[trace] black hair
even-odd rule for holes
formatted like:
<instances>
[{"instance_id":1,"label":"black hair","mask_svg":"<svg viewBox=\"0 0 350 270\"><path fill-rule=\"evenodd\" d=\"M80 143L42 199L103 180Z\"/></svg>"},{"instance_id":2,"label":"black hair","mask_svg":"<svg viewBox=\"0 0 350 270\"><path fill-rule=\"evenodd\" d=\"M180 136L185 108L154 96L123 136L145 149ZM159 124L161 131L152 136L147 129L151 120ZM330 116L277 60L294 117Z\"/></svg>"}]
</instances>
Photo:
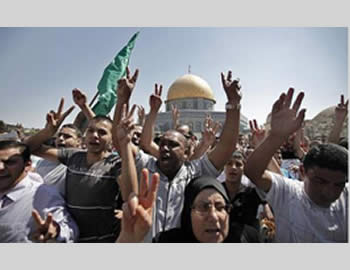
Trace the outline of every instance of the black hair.
<instances>
[{"instance_id":1,"label":"black hair","mask_svg":"<svg viewBox=\"0 0 350 270\"><path fill-rule=\"evenodd\" d=\"M322 168L324 168L335 171L340 171L346 174L348 173L348 151L344 147L331 143L322 144L312 147L306 155L303 161L303 165L306 171L310 168L316 166Z\"/></svg>"},{"instance_id":2,"label":"black hair","mask_svg":"<svg viewBox=\"0 0 350 270\"><path fill-rule=\"evenodd\" d=\"M6 150L12 148L18 148L24 161L25 162L30 161L30 155L31 155L29 147L25 144L17 141L9 140L3 140L5 141L0 141L0 150Z\"/></svg>"},{"instance_id":3,"label":"black hair","mask_svg":"<svg viewBox=\"0 0 350 270\"><path fill-rule=\"evenodd\" d=\"M61 129L64 128L69 128L74 130L78 138L81 138L82 136L82 134L80 130L76 125L72 124L66 124L64 125L63 125Z\"/></svg>"},{"instance_id":4,"label":"black hair","mask_svg":"<svg viewBox=\"0 0 350 270\"><path fill-rule=\"evenodd\" d=\"M92 120L97 121L104 121L108 122L112 125L113 125L113 121L112 120L109 116L101 115L96 115L96 116L92 118Z\"/></svg>"}]
</instances>

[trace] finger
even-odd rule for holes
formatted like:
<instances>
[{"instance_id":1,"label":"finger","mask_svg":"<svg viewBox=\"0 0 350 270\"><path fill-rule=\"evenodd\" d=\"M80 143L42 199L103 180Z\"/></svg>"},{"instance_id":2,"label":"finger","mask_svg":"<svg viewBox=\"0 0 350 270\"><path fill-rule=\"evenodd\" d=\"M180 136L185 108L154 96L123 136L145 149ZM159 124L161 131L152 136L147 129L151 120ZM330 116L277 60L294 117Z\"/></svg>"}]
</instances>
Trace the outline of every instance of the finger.
<instances>
[{"instance_id":1,"label":"finger","mask_svg":"<svg viewBox=\"0 0 350 270\"><path fill-rule=\"evenodd\" d=\"M249 124L251 132L253 133L254 129L253 127L253 123L250 119L249 121Z\"/></svg>"},{"instance_id":2,"label":"finger","mask_svg":"<svg viewBox=\"0 0 350 270\"><path fill-rule=\"evenodd\" d=\"M341 95L341 102L340 100L341 105L344 105L344 95Z\"/></svg>"},{"instance_id":3,"label":"finger","mask_svg":"<svg viewBox=\"0 0 350 270\"><path fill-rule=\"evenodd\" d=\"M222 84L225 88L226 85L225 76L223 72L221 72L221 78Z\"/></svg>"},{"instance_id":4,"label":"finger","mask_svg":"<svg viewBox=\"0 0 350 270\"><path fill-rule=\"evenodd\" d=\"M59 116L62 112L64 104L64 98L62 97L59 104L57 112L57 113Z\"/></svg>"},{"instance_id":5,"label":"finger","mask_svg":"<svg viewBox=\"0 0 350 270\"><path fill-rule=\"evenodd\" d=\"M294 103L292 108L294 108L292 109L296 111L294 112L298 112L298 111L301 105L302 101L304 97L304 92L300 92L297 97Z\"/></svg>"},{"instance_id":6,"label":"finger","mask_svg":"<svg viewBox=\"0 0 350 270\"><path fill-rule=\"evenodd\" d=\"M348 101L350 100L347 100L345 104L345 107L349 106L348 105Z\"/></svg>"},{"instance_id":7,"label":"finger","mask_svg":"<svg viewBox=\"0 0 350 270\"><path fill-rule=\"evenodd\" d=\"M138 204L138 199L137 195L133 192L131 193L130 194L128 200L128 208L130 212L129 212L131 216L135 216L136 212L136 209L139 203Z\"/></svg>"},{"instance_id":8,"label":"finger","mask_svg":"<svg viewBox=\"0 0 350 270\"><path fill-rule=\"evenodd\" d=\"M131 109L128 115L128 118L131 118L133 115L136 108L136 105L134 104Z\"/></svg>"},{"instance_id":9,"label":"finger","mask_svg":"<svg viewBox=\"0 0 350 270\"><path fill-rule=\"evenodd\" d=\"M302 124L302 121L303 123L305 117L306 109L302 109L299 113L296 120L297 122L298 128L300 128Z\"/></svg>"},{"instance_id":10,"label":"finger","mask_svg":"<svg viewBox=\"0 0 350 270\"><path fill-rule=\"evenodd\" d=\"M158 95L158 85L159 84L155 83L155 89L154 94L157 95Z\"/></svg>"},{"instance_id":11,"label":"finger","mask_svg":"<svg viewBox=\"0 0 350 270\"><path fill-rule=\"evenodd\" d=\"M229 69L227 77L227 81L231 81L232 79L232 71L230 70Z\"/></svg>"},{"instance_id":12,"label":"finger","mask_svg":"<svg viewBox=\"0 0 350 270\"><path fill-rule=\"evenodd\" d=\"M125 104L123 104L122 109L121 119L125 119L126 117L127 109L127 105Z\"/></svg>"},{"instance_id":13,"label":"finger","mask_svg":"<svg viewBox=\"0 0 350 270\"><path fill-rule=\"evenodd\" d=\"M147 178L148 181L148 171L145 167L141 172L140 187L139 193L141 197L145 196L147 193L147 189L145 185L145 179Z\"/></svg>"},{"instance_id":14,"label":"finger","mask_svg":"<svg viewBox=\"0 0 350 270\"><path fill-rule=\"evenodd\" d=\"M159 94L159 96L161 96L163 87L164 86L160 85Z\"/></svg>"},{"instance_id":15,"label":"finger","mask_svg":"<svg viewBox=\"0 0 350 270\"><path fill-rule=\"evenodd\" d=\"M129 207L127 202L123 203L122 207L123 215L123 219L130 220L132 216L131 215Z\"/></svg>"},{"instance_id":16,"label":"finger","mask_svg":"<svg viewBox=\"0 0 350 270\"><path fill-rule=\"evenodd\" d=\"M47 217L43 226L46 228L49 228L49 225L53 222L53 218L51 213L48 213Z\"/></svg>"},{"instance_id":17,"label":"finger","mask_svg":"<svg viewBox=\"0 0 350 270\"><path fill-rule=\"evenodd\" d=\"M283 104L286 97L286 94L284 93L282 93L279 98L274 104L272 110L273 113L275 113L281 110Z\"/></svg>"},{"instance_id":18,"label":"finger","mask_svg":"<svg viewBox=\"0 0 350 270\"><path fill-rule=\"evenodd\" d=\"M147 207L145 206L146 209L152 206L154 203L156 199L157 192L160 180L160 177L158 173L154 173L152 176L152 180L150 189L147 195Z\"/></svg>"},{"instance_id":19,"label":"finger","mask_svg":"<svg viewBox=\"0 0 350 270\"><path fill-rule=\"evenodd\" d=\"M140 70L136 69L134 74L132 78L132 81L135 82L136 82L138 77L139 71Z\"/></svg>"},{"instance_id":20,"label":"finger","mask_svg":"<svg viewBox=\"0 0 350 270\"><path fill-rule=\"evenodd\" d=\"M44 222L41 217L39 213L39 212L35 209L32 210L32 215L34 219L34 220L38 226L39 224L40 228L44 223Z\"/></svg>"},{"instance_id":21,"label":"finger","mask_svg":"<svg viewBox=\"0 0 350 270\"><path fill-rule=\"evenodd\" d=\"M260 129L258 128L258 124L256 119L253 120L255 130L256 130Z\"/></svg>"},{"instance_id":22,"label":"finger","mask_svg":"<svg viewBox=\"0 0 350 270\"><path fill-rule=\"evenodd\" d=\"M75 108L74 104L73 106L70 107L62 116L63 119L65 119Z\"/></svg>"},{"instance_id":23,"label":"finger","mask_svg":"<svg viewBox=\"0 0 350 270\"><path fill-rule=\"evenodd\" d=\"M128 66L126 68L126 78L129 79L130 77L130 70Z\"/></svg>"},{"instance_id":24,"label":"finger","mask_svg":"<svg viewBox=\"0 0 350 270\"><path fill-rule=\"evenodd\" d=\"M289 87L286 98L284 102L284 106L285 108L289 108L291 104L292 98L293 98L294 88L291 87L290 89Z\"/></svg>"}]
</instances>

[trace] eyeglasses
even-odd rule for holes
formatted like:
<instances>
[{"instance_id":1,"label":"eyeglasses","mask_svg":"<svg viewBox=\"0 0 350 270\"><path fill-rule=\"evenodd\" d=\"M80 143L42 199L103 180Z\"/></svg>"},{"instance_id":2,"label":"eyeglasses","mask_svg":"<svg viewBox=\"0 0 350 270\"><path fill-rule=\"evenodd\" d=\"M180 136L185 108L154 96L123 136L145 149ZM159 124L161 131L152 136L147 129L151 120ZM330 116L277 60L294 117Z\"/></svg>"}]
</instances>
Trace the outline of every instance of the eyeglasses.
<instances>
[{"instance_id":1,"label":"eyeglasses","mask_svg":"<svg viewBox=\"0 0 350 270\"><path fill-rule=\"evenodd\" d=\"M209 214L211 208L214 207L216 213L223 214L227 214L231 212L232 206L231 204L224 204L219 202L214 204L207 202L202 202L192 206L191 209L192 209L198 213L203 216Z\"/></svg>"}]
</instances>

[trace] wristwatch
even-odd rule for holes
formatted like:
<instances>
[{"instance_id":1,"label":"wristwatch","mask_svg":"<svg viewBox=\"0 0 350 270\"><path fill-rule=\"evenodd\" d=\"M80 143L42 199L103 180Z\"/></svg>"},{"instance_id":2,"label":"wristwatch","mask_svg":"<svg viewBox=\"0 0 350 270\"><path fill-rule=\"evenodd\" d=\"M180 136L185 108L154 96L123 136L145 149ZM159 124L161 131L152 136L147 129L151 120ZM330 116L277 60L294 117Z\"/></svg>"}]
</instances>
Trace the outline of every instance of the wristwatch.
<instances>
[{"instance_id":1,"label":"wristwatch","mask_svg":"<svg viewBox=\"0 0 350 270\"><path fill-rule=\"evenodd\" d=\"M225 108L227 110L231 110L235 109L239 110L241 109L241 105L240 103L236 104L226 103Z\"/></svg>"}]
</instances>

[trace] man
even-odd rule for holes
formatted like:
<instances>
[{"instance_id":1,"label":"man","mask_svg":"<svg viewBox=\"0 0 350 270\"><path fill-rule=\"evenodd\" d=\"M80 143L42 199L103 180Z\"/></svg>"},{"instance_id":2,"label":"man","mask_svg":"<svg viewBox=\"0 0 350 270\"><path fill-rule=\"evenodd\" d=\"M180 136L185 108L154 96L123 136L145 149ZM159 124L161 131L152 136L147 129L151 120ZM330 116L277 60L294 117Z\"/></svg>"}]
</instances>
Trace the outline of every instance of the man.
<instances>
[{"instance_id":1,"label":"man","mask_svg":"<svg viewBox=\"0 0 350 270\"><path fill-rule=\"evenodd\" d=\"M78 236L78 229L65 207L65 203L63 199L55 189L46 185L31 180L28 175L31 166L30 153L28 146L19 142L13 141L0 141L0 242L27 242L36 241L45 242L49 241L64 242L72 242L76 240ZM43 221L40 216L45 217Z\"/></svg>"},{"instance_id":2,"label":"man","mask_svg":"<svg viewBox=\"0 0 350 270\"><path fill-rule=\"evenodd\" d=\"M271 130L266 138L249 157L245 169L246 175L254 182L257 187L266 193L266 199L274 211L276 226L276 242L348 242L348 190L346 186L348 171L348 155L347 150L333 144L328 144L316 146L308 152L303 161L304 182L292 180L265 170L271 158L287 138L301 127L305 114L305 109L298 112L305 93L299 93L291 109L294 88L290 88L286 94L282 93L280 97L273 105L271 116Z\"/></svg>"},{"instance_id":3,"label":"man","mask_svg":"<svg viewBox=\"0 0 350 270\"><path fill-rule=\"evenodd\" d=\"M43 179L45 184L52 185L56 187L59 191L62 196L65 197L65 185L66 171L67 167L59 162L55 162L48 160L44 159L40 159L36 165L35 170ZM64 124L56 136L55 143L56 148L80 148L82 141L82 135L79 129L75 125L71 124Z\"/></svg>"},{"instance_id":4,"label":"man","mask_svg":"<svg viewBox=\"0 0 350 270\"><path fill-rule=\"evenodd\" d=\"M129 182L128 175L121 163L121 159L128 160L133 157L130 149L130 143L125 142L121 145L120 152L120 157L112 154L109 152L112 142L112 121L108 117L102 116L96 116L89 121L86 133L85 142L88 150L58 148L50 148L42 147L41 144L53 135L66 117L72 109L62 113L63 105L62 99L57 113L52 112L47 115L47 124L45 128L35 135L29 138L27 142L32 149L37 149L36 154L42 157L56 162L60 162L67 166L65 196L68 209L78 224L80 232L79 242L114 242L119 232L120 223L114 216L114 210L121 207L121 196L126 199L131 191L137 192L137 185ZM130 121L116 128L118 140L123 142L125 135L121 130L130 128ZM117 183L117 179L123 169L125 171ZM132 116L127 116L128 120Z\"/></svg>"},{"instance_id":5,"label":"man","mask_svg":"<svg viewBox=\"0 0 350 270\"><path fill-rule=\"evenodd\" d=\"M222 72L221 77L224 89L228 99L226 107L227 113L226 120L220 141L214 150L207 154L202 159L187 162L188 150L187 141L183 134L174 130L170 130L164 133L160 139L159 144L158 153L154 153L150 152L153 156L148 155L141 151L136 154L136 163L139 171L143 168L148 168L151 174L160 173L160 181L154 214L153 229L144 241L149 241L159 232L180 226L180 218L184 200L184 189L190 180L203 174L207 174L212 176L217 177L234 150L238 139L240 111L240 98L241 100L240 86L237 80L232 80L232 74L230 70L226 79ZM141 146L151 145L152 140L152 132L158 111L162 102L160 97L161 89L156 84L155 89L155 94L151 95L150 102L151 111L146 119L141 139ZM115 121L117 121L119 108L124 104L128 104L131 92L118 92L118 100L115 117Z\"/></svg>"}]
</instances>

